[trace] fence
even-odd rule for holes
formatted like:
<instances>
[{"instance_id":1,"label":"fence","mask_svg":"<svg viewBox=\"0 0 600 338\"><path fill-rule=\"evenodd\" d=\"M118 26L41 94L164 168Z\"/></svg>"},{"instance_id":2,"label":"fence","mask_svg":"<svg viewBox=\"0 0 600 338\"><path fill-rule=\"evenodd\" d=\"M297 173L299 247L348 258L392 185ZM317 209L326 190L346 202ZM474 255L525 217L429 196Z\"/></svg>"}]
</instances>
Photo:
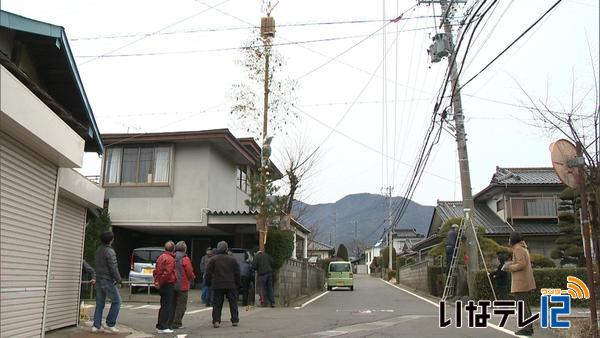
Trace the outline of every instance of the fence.
<instances>
[{"instance_id":1,"label":"fence","mask_svg":"<svg viewBox=\"0 0 600 338\"><path fill-rule=\"evenodd\" d=\"M289 306L297 299L324 289L325 277L323 270L315 266L309 265L306 260L301 261L293 259L287 259L276 274L274 287L275 291L276 302L278 306Z\"/></svg>"},{"instance_id":2,"label":"fence","mask_svg":"<svg viewBox=\"0 0 600 338\"><path fill-rule=\"evenodd\" d=\"M411 287L417 290L429 292L428 277L428 267L430 263L429 261L424 261L413 264L404 266L399 269L397 273L397 282Z\"/></svg>"}]
</instances>

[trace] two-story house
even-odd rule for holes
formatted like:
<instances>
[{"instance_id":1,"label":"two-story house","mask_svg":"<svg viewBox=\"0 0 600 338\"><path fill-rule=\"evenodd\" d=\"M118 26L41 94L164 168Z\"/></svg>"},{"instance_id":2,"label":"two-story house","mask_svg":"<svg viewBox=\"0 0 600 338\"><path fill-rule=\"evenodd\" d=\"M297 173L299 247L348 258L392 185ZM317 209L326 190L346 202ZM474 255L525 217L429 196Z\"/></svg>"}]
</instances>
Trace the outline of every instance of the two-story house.
<instances>
[{"instance_id":1,"label":"two-story house","mask_svg":"<svg viewBox=\"0 0 600 338\"><path fill-rule=\"evenodd\" d=\"M559 233L558 220L558 196L565 187L552 168L503 168L497 167L489 185L474 196L475 208L473 215L475 224L484 227L486 237L492 238L502 245L507 245L510 232L514 230L522 233L531 251L549 257ZM437 234L439 227L451 218L462 216L463 212L462 201L438 201L430 225L426 239L416 244L413 249L417 251L430 248L438 241Z\"/></svg>"},{"instance_id":2,"label":"two-story house","mask_svg":"<svg viewBox=\"0 0 600 338\"><path fill-rule=\"evenodd\" d=\"M83 166L84 152L102 154L103 146L90 104L87 98L63 27L37 21L0 10L0 337L44 337L45 331L76 325L79 318L79 301L85 226L88 209L95 210L103 205L104 191L74 170Z\"/></svg>"},{"instance_id":3,"label":"two-story house","mask_svg":"<svg viewBox=\"0 0 600 338\"><path fill-rule=\"evenodd\" d=\"M398 255L402 253L406 253L411 251L413 245L420 241L424 238L424 235L417 233L415 228L400 228L398 229L394 229L392 233L392 239L393 247Z\"/></svg>"},{"instance_id":4,"label":"two-story house","mask_svg":"<svg viewBox=\"0 0 600 338\"><path fill-rule=\"evenodd\" d=\"M133 134L102 134L106 147L102 170L102 185L106 190L109 211L115 236L115 248L119 257L119 266L122 274L127 275L130 268L130 256L133 248L145 246L161 246L167 239L187 241L190 256L196 269L207 247L214 246L221 240L226 240L231 247L251 249L259 244L256 226L256 212L251 211L245 203L249 196L250 189L248 177L257 170L256 165L260 159L260 148L253 139L238 139L227 129L212 130ZM272 165L275 176L282 177L280 171Z\"/></svg>"}]
</instances>

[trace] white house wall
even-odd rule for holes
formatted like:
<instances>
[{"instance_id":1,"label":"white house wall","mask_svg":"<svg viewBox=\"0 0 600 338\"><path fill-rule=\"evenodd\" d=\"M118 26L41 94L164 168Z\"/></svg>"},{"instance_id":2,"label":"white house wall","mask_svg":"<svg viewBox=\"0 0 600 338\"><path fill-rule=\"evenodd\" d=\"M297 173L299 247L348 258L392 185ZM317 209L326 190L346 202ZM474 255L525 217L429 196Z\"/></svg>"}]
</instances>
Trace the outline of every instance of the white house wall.
<instances>
[{"instance_id":1,"label":"white house wall","mask_svg":"<svg viewBox=\"0 0 600 338\"><path fill-rule=\"evenodd\" d=\"M211 149L209 155L209 175L210 179L208 197L208 208L215 211L236 211L249 210L244 201L249 197L246 193L239 189L237 185L237 165L231 162L224 157L215 149Z\"/></svg>"}]
</instances>

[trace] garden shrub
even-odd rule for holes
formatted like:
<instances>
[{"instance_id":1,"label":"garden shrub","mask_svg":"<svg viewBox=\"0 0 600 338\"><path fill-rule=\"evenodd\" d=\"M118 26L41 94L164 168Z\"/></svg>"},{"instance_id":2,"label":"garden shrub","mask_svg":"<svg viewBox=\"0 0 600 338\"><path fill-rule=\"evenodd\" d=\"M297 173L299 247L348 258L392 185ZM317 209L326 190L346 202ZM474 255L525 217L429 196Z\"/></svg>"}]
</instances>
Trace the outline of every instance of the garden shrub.
<instances>
[{"instance_id":1,"label":"garden shrub","mask_svg":"<svg viewBox=\"0 0 600 338\"><path fill-rule=\"evenodd\" d=\"M294 233L288 230L281 230L270 226L268 233L265 248L266 252L272 257L273 261L274 269L277 270L282 266L286 259L290 258L292 255L294 247L293 239Z\"/></svg>"}]
</instances>

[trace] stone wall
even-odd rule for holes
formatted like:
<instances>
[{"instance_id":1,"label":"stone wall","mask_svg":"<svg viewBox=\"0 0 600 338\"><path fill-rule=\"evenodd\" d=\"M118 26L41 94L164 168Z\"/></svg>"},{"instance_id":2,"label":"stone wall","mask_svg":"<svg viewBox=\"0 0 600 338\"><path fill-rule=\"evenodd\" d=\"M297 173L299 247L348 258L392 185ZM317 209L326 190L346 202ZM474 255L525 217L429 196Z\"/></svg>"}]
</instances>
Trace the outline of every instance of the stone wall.
<instances>
[{"instance_id":1,"label":"stone wall","mask_svg":"<svg viewBox=\"0 0 600 338\"><path fill-rule=\"evenodd\" d=\"M426 292L429 292L428 273L428 269L429 261L425 261L413 264L404 266L399 269L398 274L397 283L405 285L411 287L414 289Z\"/></svg>"},{"instance_id":2,"label":"stone wall","mask_svg":"<svg viewBox=\"0 0 600 338\"><path fill-rule=\"evenodd\" d=\"M309 264L306 260L302 261L293 259L288 259L276 273L274 286L275 292L275 299L278 306L290 306L298 299L303 296L307 296L319 291L323 290L325 282L324 279L324 270Z\"/></svg>"}]
</instances>

